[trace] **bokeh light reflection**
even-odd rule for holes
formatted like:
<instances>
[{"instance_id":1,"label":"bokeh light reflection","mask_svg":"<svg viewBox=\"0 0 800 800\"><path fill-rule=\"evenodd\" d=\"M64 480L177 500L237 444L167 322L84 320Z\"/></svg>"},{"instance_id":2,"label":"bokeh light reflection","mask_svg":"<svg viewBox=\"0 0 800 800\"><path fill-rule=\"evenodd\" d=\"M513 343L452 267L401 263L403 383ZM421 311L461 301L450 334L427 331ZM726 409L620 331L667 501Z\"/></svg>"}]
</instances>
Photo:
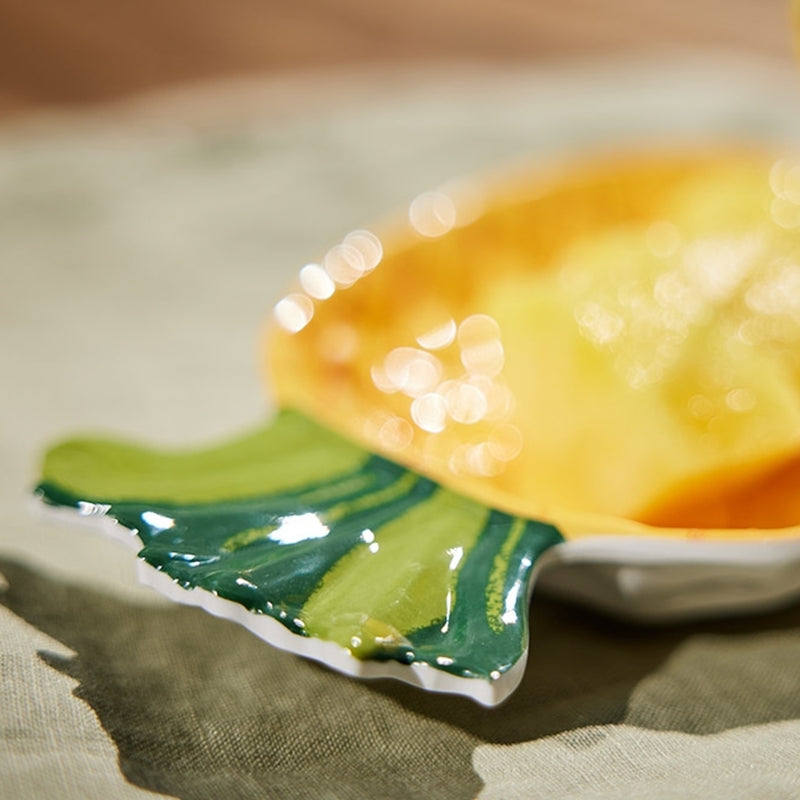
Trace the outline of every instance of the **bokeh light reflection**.
<instances>
[{"instance_id":1,"label":"bokeh light reflection","mask_svg":"<svg viewBox=\"0 0 800 800\"><path fill-rule=\"evenodd\" d=\"M436 357L425 351L409 347L399 347L392 350L385 358L383 364L383 373L388 383L395 391L399 391L411 397L417 397L428 392L436 386L440 379L442 370L441 363Z\"/></svg>"},{"instance_id":2,"label":"bokeh light reflection","mask_svg":"<svg viewBox=\"0 0 800 800\"><path fill-rule=\"evenodd\" d=\"M418 397L412 402L410 410L413 421L422 430L431 433L439 433L444 430L447 424L447 404L441 393L429 392Z\"/></svg>"},{"instance_id":3,"label":"bokeh light reflection","mask_svg":"<svg viewBox=\"0 0 800 800\"><path fill-rule=\"evenodd\" d=\"M357 248L349 244L341 243L329 249L323 260L323 268L337 286L344 288L352 286L366 271L366 263L363 253Z\"/></svg>"},{"instance_id":4,"label":"bokeh light reflection","mask_svg":"<svg viewBox=\"0 0 800 800\"><path fill-rule=\"evenodd\" d=\"M351 232L344 238L343 242L344 246L353 248L359 252L361 256L363 268L363 275L375 269L381 261L383 256L383 246L378 236L368 230L362 229L358 229Z\"/></svg>"},{"instance_id":5,"label":"bokeh light reflection","mask_svg":"<svg viewBox=\"0 0 800 800\"><path fill-rule=\"evenodd\" d=\"M477 313L465 317L460 323L451 317L414 338L424 349L408 346L396 347L369 368L372 383L381 393L411 398L407 406L393 405L397 415L384 418L378 427L370 426L383 442L396 441L404 448L410 439L408 430L397 420L408 420L412 427L429 438L444 436L450 447L447 462L453 473L487 477L500 474L522 451L522 434L518 427L506 424L515 407L514 395L502 377L505 356L500 327L495 318L487 314ZM470 441L464 442L465 429L470 431ZM380 435L380 429L386 425L387 429Z\"/></svg>"},{"instance_id":6,"label":"bokeh light reflection","mask_svg":"<svg viewBox=\"0 0 800 800\"><path fill-rule=\"evenodd\" d=\"M334 294L336 287L335 282L321 265L315 263L311 263L304 266L300 271L299 278L302 287L309 296L315 299L324 300L329 298Z\"/></svg>"},{"instance_id":7,"label":"bokeh light reflection","mask_svg":"<svg viewBox=\"0 0 800 800\"><path fill-rule=\"evenodd\" d=\"M456 224L457 216L456 207L451 197L441 191L430 191L419 194L411 203L409 209L409 220L414 230L423 236L433 238L441 236L449 232Z\"/></svg>"},{"instance_id":8,"label":"bokeh light reflection","mask_svg":"<svg viewBox=\"0 0 800 800\"><path fill-rule=\"evenodd\" d=\"M292 293L280 300L274 307L274 316L279 325L290 333L297 333L307 326L314 314L314 304L308 296L298 293Z\"/></svg>"},{"instance_id":9,"label":"bokeh light reflection","mask_svg":"<svg viewBox=\"0 0 800 800\"><path fill-rule=\"evenodd\" d=\"M442 349L452 344L456 336L457 327L454 319L450 318L444 322L429 330L417 337L417 343L424 348L428 350L437 350Z\"/></svg>"},{"instance_id":10,"label":"bokeh light reflection","mask_svg":"<svg viewBox=\"0 0 800 800\"><path fill-rule=\"evenodd\" d=\"M479 388L465 381L450 381L444 389L444 398L449 416L455 421L466 425L470 425L478 422L484 418L488 410L488 402L486 397Z\"/></svg>"}]
</instances>

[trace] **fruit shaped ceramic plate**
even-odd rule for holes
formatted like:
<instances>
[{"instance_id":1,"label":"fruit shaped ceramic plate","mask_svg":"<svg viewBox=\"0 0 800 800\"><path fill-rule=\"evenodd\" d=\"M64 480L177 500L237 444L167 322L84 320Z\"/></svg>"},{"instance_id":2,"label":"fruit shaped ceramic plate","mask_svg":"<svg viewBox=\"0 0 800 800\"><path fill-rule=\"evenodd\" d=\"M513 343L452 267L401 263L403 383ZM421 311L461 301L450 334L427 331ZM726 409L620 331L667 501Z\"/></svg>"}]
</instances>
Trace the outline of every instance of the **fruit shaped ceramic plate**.
<instances>
[{"instance_id":1,"label":"fruit shaped ceramic plate","mask_svg":"<svg viewBox=\"0 0 800 800\"><path fill-rule=\"evenodd\" d=\"M403 217L373 232L355 230L300 273L297 285L275 305L265 347L265 369L281 410L271 424L237 441L200 453L168 453L102 440L76 440L48 452L38 493L46 505L66 507L124 537L138 552L144 580L174 598L239 622L267 641L355 676L393 676L438 691L459 692L490 706L506 698L521 678L528 651L528 604L536 575L552 590L618 613L650 619L764 608L800 595L800 174L800 162L744 149L625 154L515 171L422 194Z\"/></svg>"}]
</instances>

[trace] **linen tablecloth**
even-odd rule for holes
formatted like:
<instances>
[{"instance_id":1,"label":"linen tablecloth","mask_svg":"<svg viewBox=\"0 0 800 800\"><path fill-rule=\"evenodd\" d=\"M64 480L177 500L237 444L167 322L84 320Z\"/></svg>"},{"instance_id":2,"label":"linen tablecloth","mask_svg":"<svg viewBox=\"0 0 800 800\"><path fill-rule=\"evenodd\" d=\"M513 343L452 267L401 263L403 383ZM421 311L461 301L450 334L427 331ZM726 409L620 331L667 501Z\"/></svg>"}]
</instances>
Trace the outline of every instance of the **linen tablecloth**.
<instances>
[{"instance_id":1,"label":"linen tablecloth","mask_svg":"<svg viewBox=\"0 0 800 800\"><path fill-rule=\"evenodd\" d=\"M626 147L632 142L687 143L716 137L800 143L800 98L793 76L766 64L681 53L655 57L522 69L461 68L364 74L339 72L167 94L79 116L40 116L9 122L0 131L0 372L3 376L0 507L0 797L363 798L800 798L800 606L756 616L650 628L633 626L533 594L531 658L521 688L496 710L387 681L359 682L270 647L233 624L161 599L136 584L131 553L92 532L37 516L29 495L45 445L75 432L98 431L170 446L200 446L261 423L271 408L259 364L260 335L272 305L299 268L355 227L368 225L441 181L517 159L552 159L590 148Z\"/></svg>"}]
</instances>

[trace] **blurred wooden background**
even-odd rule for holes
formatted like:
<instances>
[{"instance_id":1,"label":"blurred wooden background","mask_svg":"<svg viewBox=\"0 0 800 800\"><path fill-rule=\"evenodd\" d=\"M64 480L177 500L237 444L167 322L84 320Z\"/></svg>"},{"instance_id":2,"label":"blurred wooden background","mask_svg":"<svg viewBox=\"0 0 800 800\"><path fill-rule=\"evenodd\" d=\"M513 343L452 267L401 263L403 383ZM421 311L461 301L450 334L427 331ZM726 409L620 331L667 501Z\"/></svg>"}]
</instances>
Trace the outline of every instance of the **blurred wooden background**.
<instances>
[{"instance_id":1,"label":"blurred wooden background","mask_svg":"<svg viewBox=\"0 0 800 800\"><path fill-rule=\"evenodd\" d=\"M787 0L457 0L403 0L402 4L365 0L72 0L68 3L0 0L0 113L8 114L48 105L95 103L157 88L219 78L330 65L468 60L534 60L563 56L673 46L733 48L786 61L793 57L787 18Z\"/></svg>"}]
</instances>

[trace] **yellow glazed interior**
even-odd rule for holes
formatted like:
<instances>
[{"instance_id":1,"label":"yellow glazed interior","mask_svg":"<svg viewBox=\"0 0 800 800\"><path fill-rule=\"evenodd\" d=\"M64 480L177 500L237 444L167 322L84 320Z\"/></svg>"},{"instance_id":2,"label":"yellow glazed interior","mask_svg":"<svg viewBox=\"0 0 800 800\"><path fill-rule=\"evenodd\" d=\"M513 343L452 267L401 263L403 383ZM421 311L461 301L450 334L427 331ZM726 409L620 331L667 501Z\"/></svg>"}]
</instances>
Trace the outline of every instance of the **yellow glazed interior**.
<instances>
[{"instance_id":1,"label":"yellow glazed interior","mask_svg":"<svg viewBox=\"0 0 800 800\"><path fill-rule=\"evenodd\" d=\"M267 347L271 382L282 405L300 410L368 447L500 509L555 522L568 537L602 532L739 537L796 535L800 514L800 193L800 164L748 151L608 157L419 196L410 207L409 220L377 236L358 230L302 271L300 285L278 304Z\"/></svg>"}]
</instances>

